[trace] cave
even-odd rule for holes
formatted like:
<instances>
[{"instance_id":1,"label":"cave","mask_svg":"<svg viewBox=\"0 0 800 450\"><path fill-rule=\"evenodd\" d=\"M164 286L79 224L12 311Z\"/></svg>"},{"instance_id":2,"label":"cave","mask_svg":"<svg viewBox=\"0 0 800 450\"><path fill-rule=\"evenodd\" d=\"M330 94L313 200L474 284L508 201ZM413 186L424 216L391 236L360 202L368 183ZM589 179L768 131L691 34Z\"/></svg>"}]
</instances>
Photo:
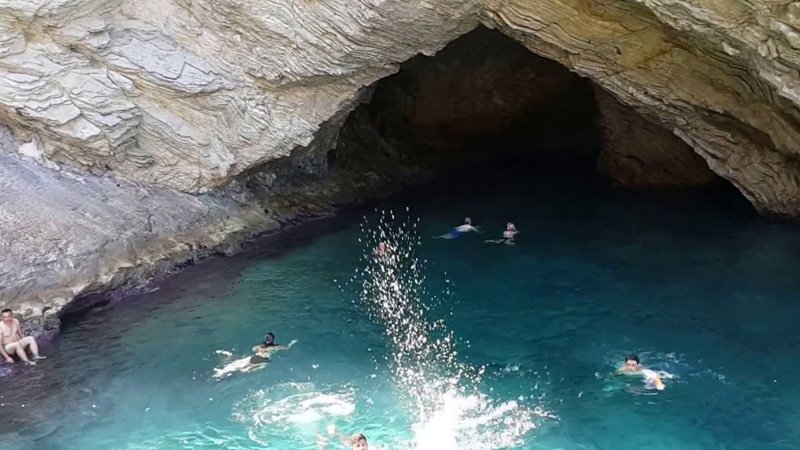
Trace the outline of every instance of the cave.
<instances>
[{"instance_id":1,"label":"cave","mask_svg":"<svg viewBox=\"0 0 800 450\"><path fill-rule=\"evenodd\" d=\"M800 441L793 359L779 357L796 351L800 252L796 224L766 219L800 217L800 2L541 0L213 1L208 0L12 1L0 5L0 306L5 325L18 318L22 334L42 340L42 353L25 362L23 343L11 348L23 361L0 360L0 435L5 448L112 448L143 447L330 448L337 436L380 448L453 449L546 448L771 448Z\"/></svg>"},{"instance_id":2,"label":"cave","mask_svg":"<svg viewBox=\"0 0 800 450\"><path fill-rule=\"evenodd\" d=\"M559 63L537 55L503 33L483 27L479 27L452 42L434 56L417 56L401 65L399 72L370 86L339 131L335 147L325 155L329 170L374 171L394 180L412 184L460 172L476 173L483 177L497 177L510 170L540 177L602 180L614 186L638 189L659 189L730 185L709 169L704 159L662 124L631 109L588 79L577 75Z\"/></svg>"}]
</instances>

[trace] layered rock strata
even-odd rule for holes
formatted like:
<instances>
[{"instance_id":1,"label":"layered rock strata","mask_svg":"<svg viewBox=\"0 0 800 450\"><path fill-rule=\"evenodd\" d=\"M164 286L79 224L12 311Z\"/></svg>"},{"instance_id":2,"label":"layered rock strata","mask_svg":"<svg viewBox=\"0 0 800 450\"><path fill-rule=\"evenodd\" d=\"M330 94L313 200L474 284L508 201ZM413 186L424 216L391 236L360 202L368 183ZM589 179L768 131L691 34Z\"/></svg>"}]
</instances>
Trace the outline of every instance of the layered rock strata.
<instances>
[{"instance_id":1,"label":"layered rock strata","mask_svg":"<svg viewBox=\"0 0 800 450\"><path fill-rule=\"evenodd\" d=\"M168 260L182 251L165 249L198 245L208 236L213 247L233 236L276 226L269 204L281 202L275 192L288 173L295 190L306 173L312 186L326 170L328 152L338 147L339 128L372 83L397 71L400 63L420 53L430 55L481 23L512 37L534 53L556 61L597 84L623 104L677 136L697 153L714 173L732 182L761 213L795 217L800 213L800 178L797 163L800 138L800 8L796 2L629 0L293 0L8 0L0 2L0 122L14 130L2 160L0 208L0 303L22 305L32 312L57 305L90 288L114 284L97 262L121 259L119 274L127 264L143 268L160 258L146 255L157 247ZM431 125L428 108L442 118L434 103L415 116L419 125ZM45 267L58 268L67 278L49 277ZM302 210L301 202L286 197L287 207ZM480 112L484 106L465 104L462 111ZM315 197L308 189L302 201ZM260 198L266 189L271 200ZM129 251L129 259L116 256Z\"/></svg>"},{"instance_id":2,"label":"layered rock strata","mask_svg":"<svg viewBox=\"0 0 800 450\"><path fill-rule=\"evenodd\" d=\"M598 169L617 184L625 187L644 188L694 187L708 185L718 181L719 177L710 170L706 162L687 144L670 131L617 102L611 95L597 88L596 97L603 137L603 148L597 160Z\"/></svg>"},{"instance_id":3,"label":"layered rock strata","mask_svg":"<svg viewBox=\"0 0 800 450\"><path fill-rule=\"evenodd\" d=\"M796 217L800 212L800 179L796 163L800 140L800 100L798 96L800 57L800 16L796 2L720 2L712 0L676 1L564 0L542 2L527 0L486 0L482 10L485 21L521 42L533 52L553 59L597 83L624 104L664 125L693 148L715 173L731 181L762 214Z\"/></svg>"}]
</instances>

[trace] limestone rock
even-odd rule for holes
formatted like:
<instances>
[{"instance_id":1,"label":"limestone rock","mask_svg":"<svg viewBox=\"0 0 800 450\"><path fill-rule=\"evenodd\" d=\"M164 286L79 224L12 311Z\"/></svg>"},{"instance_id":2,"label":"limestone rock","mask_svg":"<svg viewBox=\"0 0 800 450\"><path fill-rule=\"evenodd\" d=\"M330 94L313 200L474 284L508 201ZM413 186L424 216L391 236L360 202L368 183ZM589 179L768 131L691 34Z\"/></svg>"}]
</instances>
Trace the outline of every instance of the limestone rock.
<instances>
[{"instance_id":1,"label":"limestone rock","mask_svg":"<svg viewBox=\"0 0 800 450\"><path fill-rule=\"evenodd\" d=\"M344 109L363 87L395 71L398 63L420 52L433 53L477 24L477 18L469 16L474 1L449 0L446 9L416 2L331 0L327 1L234 0L190 2L180 0L94 1L19 1L0 2L0 121L9 125L25 140L38 139L46 159L101 174L110 171L118 178L161 185L192 193L202 193L225 184L252 167L290 154L295 147L308 145L321 124Z\"/></svg>"},{"instance_id":2,"label":"limestone rock","mask_svg":"<svg viewBox=\"0 0 800 450\"><path fill-rule=\"evenodd\" d=\"M719 179L708 167L705 161L687 144L671 132L656 122L647 119L619 103L609 94L596 88L596 98L601 117L601 126L603 130L603 149L598 159L598 169L622 186L641 188L684 187L703 186L714 182Z\"/></svg>"},{"instance_id":3,"label":"limestone rock","mask_svg":"<svg viewBox=\"0 0 800 450\"><path fill-rule=\"evenodd\" d=\"M650 0L631 2L616 0L559 0L548 2L529 0L485 0L484 20L517 39L536 53L553 58L611 92L620 102L649 117L656 117L704 158L712 170L732 182L761 213L791 216L800 215L800 180L795 162L800 141L798 98L794 92L800 85L800 75L797 71L797 49L792 47L795 9L773 3L700 0L681 2Z\"/></svg>"},{"instance_id":4,"label":"limestone rock","mask_svg":"<svg viewBox=\"0 0 800 450\"><path fill-rule=\"evenodd\" d=\"M117 178L171 187L190 194L209 191L266 162L289 155L295 147L308 145L321 125L348 106L361 88L395 71L399 63L418 53L432 54L481 21L512 36L534 52L553 59L596 82L625 104L649 117L656 117L704 158L714 172L732 181L761 212L794 216L800 213L800 182L794 163L800 143L800 10L795 2L679 1L666 0L428 0L420 3L397 0L199 0L33 1L9 0L0 4L0 119L26 141L38 140L44 159L100 174L110 172Z\"/></svg>"},{"instance_id":5,"label":"limestone rock","mask_svg":"<svg viewBox=\"0 0 800 450\"><path fill-rule=\"evenodd\" d=\"M599 85L621 104L670 130L705 160L710 170L732 182L762 214L800 216L800 108L800 5L789 1L750 2L730 0L119 0L1 0L0 5L0 122L12 128L14 137L5 136L0 165L0 303L56 309L79 293L112 285L149 265L187 255L198 245L217 245L238 233L277 226L261 201L241 185L254 183L271 195L283 188L287 173L319 171L337 138L337 128L372 83L397 71L399 64L420 53L430 56L480 23L505 33L533 52L556 61ZM352 196L354 187L376 184L373 176L352 172L353 181L337 191ZM445 117L430 104L433 114L415 116L421 125ZM491 104L470 104L461 111L486 112ZM298 200L283 200L286 210L301 211ZM310 186L302 199L314 202Z\"/></svg>"}]
</instances>

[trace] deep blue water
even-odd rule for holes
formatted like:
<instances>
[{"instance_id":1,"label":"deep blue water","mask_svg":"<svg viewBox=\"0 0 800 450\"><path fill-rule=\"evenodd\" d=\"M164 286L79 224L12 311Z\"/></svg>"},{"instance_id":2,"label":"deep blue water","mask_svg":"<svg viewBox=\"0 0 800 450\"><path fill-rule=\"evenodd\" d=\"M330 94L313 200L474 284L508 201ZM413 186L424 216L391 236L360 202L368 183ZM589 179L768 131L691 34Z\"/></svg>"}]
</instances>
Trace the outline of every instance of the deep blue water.
<instances>
[{"instance_id":1,"label":"deep blue water","mask_svg":"<svg viewBox=\"0 0 800 450\"><path fill-rule=\"evenodd\" d=\"M796 380L800 342L800 277L800 235L796 226L760 220L740 198L725 189L672 193L631 193L578 178L508 176L488 180L476 176L438 185L377 205L417 216L428 292L451 291L425 315L431 321L442 317L457 341L457 361L487 368L479 386L481 410L455 420L461 448L500 448L512 442L525 449L800 449L800 388ZM317 435L333 423L344 433L364 432L376 448L399 448L415 436L415 415L385 358L391 351L381 325L370 319L352 289L338 287L361 264L360 212L299 227L255 245L239 256L205 261L160 284L157 291L103 307L67 324L61 335L44 351L52 356L36 368L21 368L0 379L0 430L3 448L42 449L316 448ZM291 350L277 354L264 370L214 380L213 369L223 365L222 349L242 357L270 330L282 341L299 340ZM648 391L639 379L609 376L628 352L638 352L646 366L669 373L664 391ZM469 214L487 233L451 241L431 239L458 223ZM509 219L521 230L515 247L488 245L482 241L500 233ZM474 423L493 414L498 419L483 427ZM378 215L371 209L363 212L373 225Z\"/></svg>"}]
</instances>

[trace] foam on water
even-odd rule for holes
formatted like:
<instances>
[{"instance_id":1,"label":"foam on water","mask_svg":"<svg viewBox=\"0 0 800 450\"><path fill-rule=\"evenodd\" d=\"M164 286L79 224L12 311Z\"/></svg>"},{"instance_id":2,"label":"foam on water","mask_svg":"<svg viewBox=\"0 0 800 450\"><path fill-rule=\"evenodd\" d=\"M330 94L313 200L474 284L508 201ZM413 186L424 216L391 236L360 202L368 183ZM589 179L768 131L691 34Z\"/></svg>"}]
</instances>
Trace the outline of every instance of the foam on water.
<instances>
[{"instance_id":1,"label":"foam on water","mask_svg":"<svg viewBox=\"0 0 800 450\"><path fill-rule=\"evenodd\" d=\"M338 418L350 416L355 410L354 391L346 387L334 392L327 392L320 390L312 383L282 383L271 387L254 391L235 406L232 418L247 427L249 437L259 444L267 446L274 440L293 441L298 445L303 444L311 445L316 442L318 432L323 428L322 424Z\"/></svg>"}]
</instances>

